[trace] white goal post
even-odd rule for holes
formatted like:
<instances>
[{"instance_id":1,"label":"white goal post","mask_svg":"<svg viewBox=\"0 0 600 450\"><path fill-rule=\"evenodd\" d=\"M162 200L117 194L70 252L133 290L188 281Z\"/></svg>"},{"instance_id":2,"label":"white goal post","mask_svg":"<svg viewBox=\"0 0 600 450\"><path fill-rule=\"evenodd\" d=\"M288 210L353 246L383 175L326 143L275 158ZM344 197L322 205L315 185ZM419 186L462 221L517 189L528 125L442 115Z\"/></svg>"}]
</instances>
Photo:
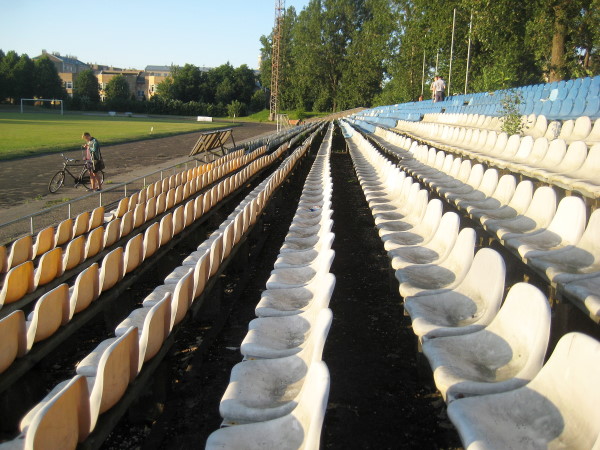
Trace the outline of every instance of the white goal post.
<instances>
[{"instance_id":1,"label":"white goal post","mask_svg":"<svg viewBox=\"0 0 600 450\"><path fill-rule=\"evenodd\" d=\"M24 106L24 102L32 102L34 107L36 103L50 102L51 105L56 104L60 104L60 114L64 116L63 100L59 99L47 99L25 98L21 98L20 101L20 112L23 113L25 112Z\"/></svg>"}]
</instances>

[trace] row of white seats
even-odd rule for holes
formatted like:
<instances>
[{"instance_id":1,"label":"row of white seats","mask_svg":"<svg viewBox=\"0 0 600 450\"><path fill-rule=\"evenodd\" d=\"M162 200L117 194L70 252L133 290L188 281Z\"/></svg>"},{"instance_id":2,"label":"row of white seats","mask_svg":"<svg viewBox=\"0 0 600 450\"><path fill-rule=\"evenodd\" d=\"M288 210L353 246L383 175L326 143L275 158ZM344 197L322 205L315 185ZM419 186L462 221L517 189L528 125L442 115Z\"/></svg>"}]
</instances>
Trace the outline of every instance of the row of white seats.
<instances>
[{"instance_id":1,"label":"row of white seats","mask_svg":"<svg viewBox=\"0 0 600 450\"><path fill-rule=\"evenodd\" d=\"M144 233L140 233L129 239L125 246L114 249L104 257L101 266L95 263L80 273L71 288L66 284L60 285L38 299L33 310L26 320L23 311L19 310L12 313L0 321L0 373L7 369L17 357L22 357L30 351L34 343L44 340L51 336L62 326L67 325L74 315L84 310L105 291L111 288L127 274L131 272L182 231L207 212L225 197L240 187L255 173L271 163L288 148L285 144L277 152L262 157L249 165L237 174L220 182L208 191L180 206L146 229ZM234 231L233 226L227 231L226 243L232 240ZM111 224L117 224L127 217L128 213L121 218L112 219ZM16 279L10 282L16 283L23 280ZM16 267L32 264L31 261ZM138 203L138 209L143 205Z\"/></svg>"},{"instance_id":2,"label":"row of white seats","mask_svg":"<svg viewBox=\"0 0 600 450\"><path fill-rule=\"evenodd\" d=\"M220 403L220 413L223 418L223 428L212 433L205 448L258 448L283 449L318 448L329 388L329 375L326 365L321 361L323 348L332 319L332 313L328 307L335 281L329 270L333 257L332 242L330 156L333 127L330 125L304 186L296 213L267 283L257 310L261 312L258 318L250 322L249 330L240 347L244 360L232 369L229 384Z\"/></svg>"},{"instance_id":3,"label":"row of white seats","mask_svg":"<svg viewBox=\"0 0 600 450\"><path fill-rule=\"evenodd\" d=\"M518 183L512 175L505 175L499 178L496 169L483 170L481 165L475 165L449 154L422 146L412 146L410 152L405 152L388 139L395 140L391 133L384 137L380 136L382 144L389 150L398 152L404 156L403 166L406 171L470 216L473 220L480 221L484 228L552 284L580 303L594 321L600 322L600 300L596 289L600 281L600 211L594 211L586 223L586 208L583 200L573 196L564 197L558 204L556 193L551 187L543 186L534 191L532 182L526 180Z\"/></svg>"},{"instance_id":4,"label":"row of white seats","mask_svg":"<svg viewBox=\"0 0 600 450\"><path fill-rule=\"evenodd\" d=\"M300 147L271 175L252 191L226 221L229 225L220 227L220 235L195 263L193 267L185 264L168 276L164 284L146 298L142 307L133 311L115 330L116 337L103 341L85 358L77 365L75 377L58 385L37 405L25 417L20 424L21 434L12 441L2 444L0 448L35 448L43 443L46 448L75 448L78 442L83 442L95 428L99 416L114 406L124 395L129 385L141 371L144 364L157 354L174 326L184 317L195 298L200 295L209 278L217 273L219 266L235 244L233 239L227 244L224 230L231 226L238 226L238 230L233 232L234 239L242 236L262 211L273 192L285 179L298 159L305 153L310 141L310 137L305 145ZM288 147L283 146L275 152L262 158L273 163Z\"/></svg>"},{"instance_id":5,"label":"row of white seats","mask_svg":"<svg viewBox=\"0 0 600 450\"><path fill-rule=\"evenodd\" d=\"M250 154L243 156L205 172L200 175L200 171L191 169L196 174L188 180L186 176L172 177L184 183L146 199L146 194L155 193L146 189L141 193L136 193L121 200L117 209L108 215L109 221L102 224L103 207L96 208L91 215L87 212L81 213L74 222L73 229L82 229L81 233L72 236L61 245L45 252L39 259L35 268L31 256L31 236L26 236L15 241L11 248L9 260L13 263L18 260L23 262L9 270L4 279L0 293L0 306L17 301L25 295L50 282L67 271L73 269L86 260L94 256L112 245L118 240L130 234L133 230L182 202L216 180L263 154L264 147ZM239 173L228 179L228 183L219 183L220 192L213 189L210 195L222 197L224 189L230 191L231 185L239 185L242 175ZM54 227L49 227L38 234L36 245L40 242L40 237L46 235L48 245L58 242L54 238ZM89 221L91 229L88 234L83 234L83 228L77 224L87 224ZM193 206L188 203L185 213L187 222L193 213L189 211ZM67 224L73 220L68 219L57 226L57 233Z\"/></svg>"},{"instance_id":6,"label":"row of white seats","mask_svg":"<svg viewBox=\"0 0 600 450\"><path fill-rule=\"evenodd\" d=\"M500 308L504 288L505 268L502 258L492 249L482 249L477 254L467 274L459 284L451 289L424 289L405 297L405 308L411 317L415 333L420 339L423 351L433 369L435 384L449 403L449 415L457 427L466 448L517 448L535 442L544 446L556 442L575 448L590 448L597 439L600 428L599 414L596 407L598 396L589 395L595 388L596 379L600 371L600 363L590 369L586 363L600 353L600 344L587 336L571 334L562 338L548 364L542 368L549 337L550 323L550 309L546 298L538 289L525 283L518 283L510 289L504 305ZM386 198L396 198L392 189L394 174L386 160L368 145L350 145L350 151L370 205L376 206L387 203ZM569 396L560 394L565 379L570 379ZM414 255L416 245L400 246ZM501 428L498 428L497 416L501 416ZM539 419L541 413L546 419L542 424Z\"/></svg>"},{"instance_id":7,"label":"row of white seats","mask_svg":"<svg viewBox=\"0 0 600 450\"><path fill-rule=\"evenodd\" d=\"M523 125L523 134L534 138L545 137L549 140L561 139L569 143L576 141L584 141L589 147L600 142L600 120L593 121L587 116L581 116L575 120L571 119L562 122L558 121L550 121L543 115L530 114L529 116L522 116L521 121ZM424 115L423 122L442 125L476 128L489 131L502 132L502 118L477 114L451 113L433 113Z\"/></svg>"},{"instance_id":8,"label":"row of white seats","mask_svg":"<svg viewBox=\"0 0 600 450\"><path fill-rule=\"evenodd\" d=\"M573 141L569 145L561 138L549 140L545 137L534 138L530 136L521 137L517 135L509 136L505 133L490 132L442 125L423 124L423 129L412 135L427 141L430 145L500 168L504 168L547 183L555 184L568 190L576 190L587 196L594 198L600 196L600 183L596 175L600 169L600 144L596 143L589 149L584 141Z\"/></svg>"}]
</instances>

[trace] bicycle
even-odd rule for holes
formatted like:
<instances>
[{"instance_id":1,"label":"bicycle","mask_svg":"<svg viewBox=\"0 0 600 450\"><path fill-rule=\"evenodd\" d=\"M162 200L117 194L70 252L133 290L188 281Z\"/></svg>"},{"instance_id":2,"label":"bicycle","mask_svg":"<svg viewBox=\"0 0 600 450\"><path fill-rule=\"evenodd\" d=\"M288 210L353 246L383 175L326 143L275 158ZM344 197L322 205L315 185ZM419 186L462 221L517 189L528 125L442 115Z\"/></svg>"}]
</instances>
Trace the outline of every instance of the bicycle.
<instances>
[{"instance_id":1,"label":"bicycle","mask_svg":"<svg viewBox=\"0 0 600 450\"><path fill-rule=\"evenodd\" d=\"M88 190L90 189L89 161L85 160L83 162L79 160L68 158L61 154L64 159L63 168L56 173L49 182L48 189L50 193L55 193L63 186L66 174L70 175L74 182L74 187L83 186ZM78 176L74 175L69 169L70 166L72 168L77 167L81 167L81 171ZM100 183L102 184L104 180L104 171L100 171L96 173L99 177Z\"/></svg>"}]
</instances>

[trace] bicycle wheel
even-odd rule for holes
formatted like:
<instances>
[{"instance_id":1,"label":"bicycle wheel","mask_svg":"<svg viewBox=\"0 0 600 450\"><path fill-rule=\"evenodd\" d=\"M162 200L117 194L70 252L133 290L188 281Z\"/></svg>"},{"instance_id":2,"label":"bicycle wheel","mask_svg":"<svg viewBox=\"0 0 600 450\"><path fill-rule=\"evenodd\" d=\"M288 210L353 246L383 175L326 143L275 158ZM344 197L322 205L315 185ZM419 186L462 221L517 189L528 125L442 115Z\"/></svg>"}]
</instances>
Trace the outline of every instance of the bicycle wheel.
<instances>
[{"instance_id":1,"label":"bicycle wheel","mask_svg":"<svg viewBox=\"0 0 600 450\"><path fill-rule=\"evenodd\" d=\"M83 185L85 188L89 190L91 185L90 178L89 170L87 168L82 170L78 183L79 185Z\"/></svg>"},{"instance_id":2,"label":"bicycle wheel","mask_svg":"<svg viewBox=\"0 0 600 450\"><path fill-rule=\"evenodd\" d=\"M48 186L48 189L50 193L55 193L63 185L65 177L65 172L63 171L58 171L52 178Z\"/></svg>"}]
</instances>

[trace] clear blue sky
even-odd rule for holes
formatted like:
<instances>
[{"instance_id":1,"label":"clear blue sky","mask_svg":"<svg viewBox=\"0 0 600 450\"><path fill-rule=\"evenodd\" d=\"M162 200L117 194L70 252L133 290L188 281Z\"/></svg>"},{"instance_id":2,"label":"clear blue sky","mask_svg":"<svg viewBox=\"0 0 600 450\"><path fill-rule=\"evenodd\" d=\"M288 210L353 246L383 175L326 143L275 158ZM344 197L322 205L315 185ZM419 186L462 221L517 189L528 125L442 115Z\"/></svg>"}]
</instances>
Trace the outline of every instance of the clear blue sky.
<instances>
[{"instance_id":1,"label":"clear blue sky","mask_svg":"<svg viewBox=\"0 0 600 450\"><path fill-rule=\"evenodd\" d=\"M189 63L199 66L215 67L229 61L235 68L245 63L251 68L257 68L260 47L259 37L270 33L274 22L274 0L108 0L95 1L85 0L7 0L0 7L0 47L5 53L11 50L34 57L40 55L43 50L77 56L82 62L141 69L148 65L181 65ZM293 5L298 13L307 5L309 0L285 0L286 8Z\"/></svg>"}]
</instances>

